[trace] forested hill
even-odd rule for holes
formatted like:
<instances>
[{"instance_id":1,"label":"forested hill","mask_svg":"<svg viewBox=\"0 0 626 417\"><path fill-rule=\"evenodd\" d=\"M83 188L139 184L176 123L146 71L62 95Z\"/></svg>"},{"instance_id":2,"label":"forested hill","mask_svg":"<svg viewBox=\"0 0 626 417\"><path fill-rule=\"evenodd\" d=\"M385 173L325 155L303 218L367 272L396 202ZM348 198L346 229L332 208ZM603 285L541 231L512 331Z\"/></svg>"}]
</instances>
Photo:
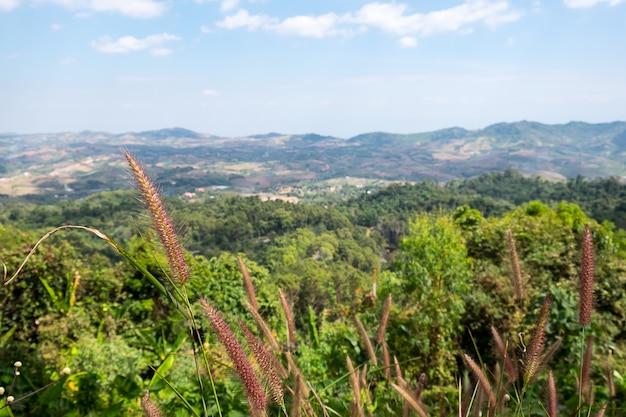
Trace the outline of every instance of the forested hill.
<instances>
[{"instance_id":1,"label":"forested hill","mask_svg":"<svg viewBox=\"0 0 626 417\"><path fill-rule=\"evenodd\" d=\"M186 249L182 256L189 265L189 280L183 283L191 311L202 311L203 296L233 324L236 318L253 327L252 298L280 344L272 352L279 360L296 364L335 415L349 415L353 390L346 378L346 365L353 359L373 404L385 404L370 414L377 417L402 416L403 403L384 375L385 349L398 361L395 367L410 381L427 380L422 402L436 415L458 399L458 376L466 369L461 358L475 352L487 363L500 363L491 343L494 325L523 360L539 315L551 294L553 304L544 339L555 357L544 359L558 382L558 398L570 399L577 388L572 369L579 369L580 344L577 306L581 237L592 237L596 276L593 331L596 348L591 377L601 399L623 416L626 399L626 379L621 377L626 366L626 232L598 219L626 224L624 204L626 185L614 178L589 180L579 176L566 182L549 182L510 170L442 184L428 179L414 184L396 184L327 206L270 201L232 194L190 200L171 196L165 201ZM0 329L0 375L16 401L11 406L15 415L61 416L139 414L139 399L147 388L165 415L197 416L205 398L194 375L194 341L188 340L189 322L159 288L172 285L167 255L160 249L148 216L133 190L96 193L80 200L61 199L51 206L4 198L0 206L0 257L9 275L16 271L33 246L49 229L66 224L93 227L119 241L129 265L96 234L62 231L41 244L15 282L0 288ZM226 416L249 415L240 384L206 318L199 317L200 334L216 370L215 394ZM511 245L515 245L521 270L520 297L511 278ZM606 360L612 353L616 391L609 399L604 378ZM33 396L28 393L57 379L63 366L73 373L53 388ZM529 403L545 397L545 382L541 380L527 391ZM386 314L387 327L381 344L373 337ZM567 401L562 408L567 415L575 415L578 402ZM248 267L251 284L243 289L241 263ZM266 414L275 417L286 414L277 406ZM526 416L545 416L543 407ZM287 311L295 317L285 326ZM181 407L181 391L187 408Z\"/></svg>"},{"instance_id":2,"label":"forested hill","mask_svg":"<svg viewBox=\"0 0 626 417\"><path fill-rule=\"evenodd\" d=\"M233 138L225 138L178 128L134 133L114 134L103 132L90 132L20 135L0 134L0 193L12 196L30 194L63 195L70 197L81 197L98 191L123 189L129 186L120 149L127 149L143 161L167 194L176 194L217 186L257 191L349 177L354 178L401 181L417 181L428 178L440 181L448 181L511 168L527 174L562 179L579 175L589 177L626 176L626 122L595 124L576 122L560 125L548 125L525 121L513 123L501 123L477 130L453 128L415 134L367 133L349 139L313 134L287 134L273 133Z\"/></svg>"},{"instance_id":3,"label":"forested hill","mask_svg":"<svg viewBox=\"0 0 626 417\"><path fill-rule=\"evenodd\" d=\"M615 177L591 179L580 176L562 181L549 181L537 176L529 177L510 169L502 172L488 173L465 180L454 181L443 184L427 180L412 184L394 184L372 193L364 193L360 196L346 202L345 207L352 213L359 213L359 217L355 217L357 223L369 226L385 217L407 219L416 211L432 211L439 208L452 209L461 205L469 205L487 216L497 216L523 203L536 200L549 204L567 201L577 204L592 217L601 222L607 220L612 222L621 228L626 229L626 181Z\"/></svg>"},{"instance_id":4,"label":"forested hill","mask_svg":"<svg viewBox=\"0 0 626 417\"><path fill-rule=\"evenodd\" d=\"M188 250L208 256L214 256L225 250L258 255L265 250L268 241L300 229L311 228L317 231L349 229L355 227L365 227L374 230L393 248L406 231L410 219L418 212L452 211L465 205L478 210L485 216L500 216L524 203L537 200L553 206L562 201L572 202L578 205L592 218L600 222L609 221L626 231L626 182L616 178L587 179L581 176L558 182L525 176L513 169L500 172L484 174L474 178L444 183L426 180L415 183L396 183L375 191L362 190L359 196L332 204L327 209L319 205L292 204L281 201L262 201L258 198L233 195L201 199L191 203L185 199L169 197L168 202L185 237ZM82 200L62 200L53 205L26 203L6 198L0 209L0 222L27 229L50 228L65 224L89 225L106 231L117 239L128 240L145 221L132 191L101 192Z\"/></svg>"}]
</instances>

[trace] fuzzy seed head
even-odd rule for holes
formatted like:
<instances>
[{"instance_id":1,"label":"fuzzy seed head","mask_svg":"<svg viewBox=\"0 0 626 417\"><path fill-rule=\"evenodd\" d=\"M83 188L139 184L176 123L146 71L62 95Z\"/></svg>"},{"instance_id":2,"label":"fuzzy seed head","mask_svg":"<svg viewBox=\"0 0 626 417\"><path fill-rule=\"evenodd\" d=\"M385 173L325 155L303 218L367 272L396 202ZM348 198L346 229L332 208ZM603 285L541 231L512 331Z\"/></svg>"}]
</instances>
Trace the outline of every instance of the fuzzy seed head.
<instances>
[{"instance_id":1,"label":"fuzzy seed head","mask_svg":"<svg viewBox=\"0 0 626 417\"><path fill-rule=\"evenodd\" d=\"M524 382L526 385L535 379L539 372L542 362L542 355L545 343L545 333L549 314L549 310L552 298L550 293L546 298L540 312L539 318L532 338L527 351L526 360L526 366L524 376Z\"/></svg>"},{"instance_id":2,"label":"fuzzy seed head","mask_svg":"<svg viewBox=\"0 0 626 417\"><path fill-rule=\"evenodd\" d=\"M16 361L15 363L14 361L14 366L15 368L19 368L23 366L21 365L23 365L21 361Z\"/></svg>"},{"instance_id":3,"label":"fuzzy seed head","mask_svg":"<svg viewBox=\"0 0 626 417\"><path fill-rule=\"evenodd\" d=\"M382 314L377 333L376 338L376 342L381 345L383 342L392 303L392 297L390 293L385 301L383 308Z\"/></svg>"},{"instance_id":4,"label":"fuzzy seed head","mask_svg":"<svg viewBox=\"0 0 626 417\"><path fill-rule=\"evenodd\" d=\"M581 391L583 394L587 391L589 383L589 378L590 374L592 357L593 353L593 345L594 337L589 335L583 359L581 374Z\"/></svg>"},{"instance_id":5,"label":"fuzzy seed head","mask_svg":"<svg viewBox=\"0 0 626 417\"><path fill-rule=\"evenodd\" d=\"M364 326L357 316L355 319L359 333L363 342L365 346L366 354L367 352L368 357L374 366L377 366L378 364L377 358L370 339Z\"/></svg>"},{"instance_id":6,"label":"fuzzy seed head","mask_svg":"<svg viewBox=\"0 0 626 417\"><path fill-rule=\"evenodd\" d=\"M259 307L257 302L255 290L248 270L243 261L239 256L237 259L239 268L243 276L244 280L244 286L249 298L250 305L254 310L258 312Z\"/></svg>"},{"instance_id":7,"label":"fuzzy seed head","mask_svg":"<svg viewBox=\"0 0 626 417\"><path fill-rule=\"evenodd\" d=\"M5 388L1 386L0 387L0 396L4 395L5 391Z\"/></svg>"},{"instance_id":8,"label":"fuzzy seed head","mask_svg":"<svg viewBox=\"0 0 626 417\"><path fill-rule=\"evenodd\" d=\"M557 417L557 405L556 388L554 376L552 371L550 371L548 376L547 387L547 405L546 409L549 417Z\"/></svg>"},{"instance_id":9,"label":"fuzzy seed head","mask_svg":"<svg viewBox=\"0 0 626 417\"><path fill-rule=\"evenodd\" d=\"M71 369L68 367L66 367L62 369L61 374L66 375L72 374L71 373Z\"/></svg>"},{"instance_id":10,"label":"fuzzy seed head","mask_svg":"<svg viewBox=\"0 0 626 417\"><path fill-rule=\"evenodd\" d=\"M144 412L144 417L162 417L162 415L157 407L151 400L147 391L141 398L141 406Z\"/></svg>"},{"instance_id":11,"label":"fuzzy seed head","mask_svg":"<svg viewBox=\"0 0 626 417\"><path fill-rule=\"evenodd\" d=\"M262 373L262 378L266 384L268 390L276 404L283 405L284 403L284 393L282 385L282 382L274 368L272 356L242 321L238 319L239 324L243 331L247 342L251 349Z\"/></svg>"},{"instance_id":12,"label":"fuzzy seed head","mask_svg":"<svg viewBox=\"0 0 626 417\"><path fill-rule=\"evenodd\" d=\"M515 298L519 301L523 300L524 294L523 289L523 285L518 255L517 253L515 240L512 232L509 228L506 232L506 237L508 249L512 272L512 281L515 293Z\"/></svg>"},{"instance_id":13,"label":"fuzzy seed head","mask_svg":"<svg viewBox=\"0 0 626 417\"><path fill-rule=\"evenodd\" d=\"M288 345L291 347L296 344L296 339L295 326L293 316L285 295L279 288L279 296L283 310L284 311L287 324L288 334Z\"/></svg>"},{"instance_id":14,"label":"fuzzy seed head","mask_svg":"<svg viewBox=\"0 0 626 417\"><path fill-rule=\"evenodd\" d=\"M233 363L236 372L241 379L251 408L262 410L267 407L267 402L264 391L260 383L255 374L251 364L232 331L221 315L204 297L201 301L202 309L209 320L213 329L225 348L228 355Z\"/></svg>"},{"instance_id":15,"label":"fuzzy seed head","mask_svg":"<svg viewBox=\"0 0 626 417\"><path fill-rule=\"evenodd\" d=\"M495 327L491 325L492 336L494 340L499 358L504 361L505 368L507 375L508 381L514 381L516 378L516 371L510 356L508 353L506 346L499 333Z\"/></svg>"},{"instance_id":16,"label":"fuzzy seed head","mask_svg":"<svg viewBox=\"0 0 626 417\"><path fill-rule=\"evenodd\" d=\"M15 397L10 395L8 396L7 396L6 400L6 404L9 404L14 402L15 401Z\"/></svg>"},{"instance_id":17,"label":"fuzzy seed head","mask_svg":"<svg viewBox=\"0 0 626 417\"><path fill-rule=\"evenodd\" d=\"M489 407L495 407L496 403L496 398L494 392L488 379L483 371L473 359L467 354L463 354L463 358L466 363L476 378L479 382L484 393L486 393L489 398Z\"/></svg>"},{"instance_id":18,"label":"fuzzy seed head","mask_svg":"<svg viewBox=\"0 0 626 417\"><path fill-rule=\"evenodd\" d=\"M133 157L129 152L125 152L125 156L128 162L135 180L140 190L142 198L150 213L159 238L167 256L174 278L180 284L184 284L189 278L189 273L187 265L184 258L181 246L175 232L173 224L162 202L156 187L150 179L144 169Z\"/></svg>"},{"instance_id":19,"label":"fuzzy seed head","mask_svg":"<svg viewBox=\"0 0 626 417\"><path fill-rule=\"evenodd\" d=\"M588 226L586 227L584 233L582 243L582 260L580 282L580 292L579 323L583 326L587 326L591 324L591 316L593 301L594 267L594 247L592 234Z\"/></svg>"}]
</instances>

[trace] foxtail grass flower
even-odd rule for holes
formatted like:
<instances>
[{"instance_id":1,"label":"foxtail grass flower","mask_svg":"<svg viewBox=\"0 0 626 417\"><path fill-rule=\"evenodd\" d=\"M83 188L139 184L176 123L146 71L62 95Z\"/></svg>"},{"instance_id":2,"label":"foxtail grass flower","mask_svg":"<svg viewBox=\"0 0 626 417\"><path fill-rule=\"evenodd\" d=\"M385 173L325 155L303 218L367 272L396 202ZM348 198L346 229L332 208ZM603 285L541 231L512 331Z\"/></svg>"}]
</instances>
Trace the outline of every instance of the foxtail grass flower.
<instances>
[{"instance_id":1,"label":"foxtail grass flower","mask_svg":"<svg viewBox=\"0 0 626 417\"><path fill-rule=\"evenodd\" d=\"M301 388L304 384L302 380L302 376L298 373L295 378L295 384L293 392L293 400L291 410L289 416L294 417L300 417L302 407L304 402L302 397Z\"/></svg>"},{"instance_id":2,"label":"foxtail grass flower","mask_svg":"<svg viewBox=\"0 0 626 417\"><path fill-rule=\"evenodd\" d=\"M508 381L512 382L517 378L517 374L514 366L506 346L497 330L494 326L491 326L492 337L493 337L496 346L497 352L500 358L504 363Z\"/></svg>"},{"instance_id":3,"label":"foxtail grass flower","mask_svg":"<svg viewBox=\"0 0 626 417\"><path fill-rule=\"evenodd\" d=\"M256 293L248 270L242 259L238 256L237 259L238 265L244 279L244 286L248 296L251 308L258 312L258 308L259 309L256 297Z\"/></svg>"},{"instance_id":4,"label":"foxtail grass flower","mask_svg":"<svg viewBox=\"0 0 626 417\"><path fill-rule=\"evenodd\" d=\"M389 353L387 345L385 341L383 339L382 346L382 352L384 369L384 373L385 377L387 380L391 380L391 365Z\"/></svg>"},{"instance_id":5,"label":"foxtail grass flower","mask_svg":"<svg viewBox=\"0 0 626 417\"><path fill-rule=\"evenodd\" d=\"M210 322L212 327L225 348L228 355L233 363L234 369L241 379L243 384L250 407L260 410L264 410L267 406L267 402L264 391L253 369L251 364L232 331L221 315L206 299L202 298L201 303L204 312Z\"/></svg>"},{"instance_id":6,"label":"foxtail grass flower","mask_svg":"<svg viewBox=\"0 0 626 417\"><path fill-rule=\"evenodd\" d=\"M251 349L260 369L262 376L262 378L265 382L268 390L276 404L283 405L284 403L284 392L281 380L277 374L272 361L272 356L254 335L241 319L238 319L239 324L243 331L248 345Z\"/></svg>"},{"instance_id":7,"label":"foxtail grass flower","mask_svg":"<svg viewBox=\"0 0 626 417\"><path fill-rule=\"evenodd\" d=\"M125 152L125 156L128 162L135 180L140 190L142 198L150 213L159 238L167 256L173 276L174 280L181 285L187 282L189 278L189 273L187 265L185 261L180 243L176 235L173 224L162 202L156 187L150 179L144 169L134 158L129 152Z\"/></svg>"},{"instance_id":8,"label":"foxtail grass flower","mask_svg":"<svg viewBox=\"0 0 626 417\"><path fill-rule=\"evenodd\" d=\"M288 344L290 348L295 346L296 342L296 337L294 319L286 298L283 292L279 288L279 296L283 310L284 311L287 324L288 334Z\"/></svg>"},{"instance_id":9,"label":"foxtail grass flower","mask_svg":"<svg viewBox=\"0 0 626 417\"><path fill-rule=\"evenodd\" d=\"M476 378L479 382L483 392L488 396L489 400L489 406L490 410L495 409L496 403L496 397L491 385L487 377L483 371L473 359L467 354L463 354L463 358L466 363ZM490 411L490 415L492 414Z\"/></svg>"},{"instance_id":10,"label":"foxtail grass flower","mask_svg":"<svg viewBox=\"0 0 626 417\"><path fill-rule=\"evenodd\" d=\"M365 346L366 354L367 352L368 357L374 366L378 366L378 363L371 341L364 326L358 317L354 317L356 322L358 331Z\"/></svg>"},{"instance_id":11,"label":"foxtail grass flower","mask_svg":"<svg viewBox=\"0 0 626 417\"><path fill-rule=\"evenodd\" d=\"M406 405L407 405L421 417L427 417L427 413L422 407L415 399L411 393L404 388L391 382L391 386L404 400Z\"/></svg>"},{"instance_id":12,"label":"foxtail grass flower","mask_svg":"<svg viewBox=\"0 0 626 417\"><path fill-rule=\"evenodd\" d=\"M613 377L612 362L612 351L609 351L609 354L606 361L605 368L606 377L607 379L608 393L610 397L615 397L616 393L615 385Z\"/></svg>"},{"instance_id":13,"label":"foxtail grass flower","mask_svg":"<svg viewBox=\"0 0 626 417\"><path fill-rule=\"evenodd\" d=\"M512 272L512 281L516 299L519 301L523 300L524 295L522 278L518 255L517 253L515 240L511 230L509 228L506 232L506 237L508 249Z\"/></svg>"},{"instance_id":14,"label":"foxtail grass flower","mask_svg":"<svg viewBox=\"0 0 626 417\"><path fill-rule=\"evenodd\" d=\"M382 344L384 340L384 337L387 325L391 307L392 303L392 296L390 293L385 300L384 304L381 318L376 336L376 341L378 344Z\"/></svg>"},{"instance_id":15,"label":"foxtail grass flower","mask_svg":"<svg viewBox=\"0 0 626 417\"><path fill-rule=\"evenodd\" d=\"M144 417L163 417L159 410L157 406L152 402L149 396L149 392L146 392L141 399L141 406L144 413Z\"/></svg>"},{"instance_id":16,"label":"foxtail grass flower","mask_svg":"<svg viewBox=\"0 0 626 417\"><path fill-rule=\"evenodd\" d=\"M542 362L542 356L545 343L545 334L552 296L548 293L542 306L537 324L527 351L526 358L524 378L524 384L527 385L536 378L540 370Z\"/></svg>"},{"instance_id":17,"label":"foxtail grass flower","mask_svg":"<svg viewBox=\"0 0 626 417\"><path fill-rule=\"evenodd\" d=\"M418 384L414 394L415 400L420 401L422 393L425 387L426 379L426 375L425 373L421 373L418 380Z\"/></svg>"},{"instance_id":18,"label":"foxtail grass flower","mask_svg":"<svg viewBox=\"0 0 626 417\"><path fill-rule=\"evenodd\" d=\"M351 360L349 356L346 356L346 361L349 374L349 378L353 391L353 399L352 403L354 408L355 413L352 414L360 417L364 417L364 413L361 402L361 396L359 378L354 368Z\"/></svg>"},{"instance_id":19,"label":"foxtail grass flower","mask_svg":"<svg viewBox=\"0 0 626 417\"><path fill-rule=\"evenodd\" d=\"M589 380L593 350L593 345L594 337L589 335L587 342L582 364L581 375L581 393L586 393L589 387Z\"/></svg>"},{"instance_id":20,"label":"foxtail grass flower","mask_svg":"<svg viewBox=\"0 0 626 417\"><path fill-rule=\"evenodd\" d=\"M591 318L593 299L594 269L594 247L592 234L588 226L586 227L584 233L582 241L582 260L580 282L580 292L579 323L583 326L587 326L591 324Z\"/></svg>"},{"instance_id":21,"label":"foxtail grass flower","mask_svg":"<svg viewBox=\"0 0 626 417\"><path fill-rule=\"evenodd\" d=\"M547 401L546 408L548 417L557 417L557 407L556 386L554 376L552 371L549 371L547 383Z\"/></svg>"},{"instance_id":22,"label":"foxtail grass flower","mask_svg":"<svg viewBox=\"0 0 626 417\"><path fill-rule=\"evenodd\" d=\"M257 323L257 324L265 336L268 340L273 350L277 351L280 350L280 347L270 328L269 327L258 311L253 308L250 303L246 303L246 306L250 312Z\"/></svg>"}]
</instances>

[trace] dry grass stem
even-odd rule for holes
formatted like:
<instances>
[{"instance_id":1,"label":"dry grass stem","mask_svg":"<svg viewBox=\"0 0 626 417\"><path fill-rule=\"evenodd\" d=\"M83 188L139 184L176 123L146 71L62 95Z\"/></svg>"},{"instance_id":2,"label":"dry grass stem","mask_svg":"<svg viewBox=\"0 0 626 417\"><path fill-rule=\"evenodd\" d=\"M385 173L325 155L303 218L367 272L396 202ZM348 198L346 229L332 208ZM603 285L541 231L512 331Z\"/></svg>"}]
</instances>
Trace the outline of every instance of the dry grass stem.
<instances>
[{"instance_id":1,"label":"dry grass stem","mask_svg":"<svg viewBox=\"0 0 626 417\"><path fill-rule=\"evenodd\" d=\"M321 409L324 416L325 417L330 417L330 416L319 395L314 388L308 381L307 383L308 387L315 397Z\"/></svg>"},{"instance_id":2,"label":"dry grass stem","mask_svg":"<svg viewBox=\"0 0 626 417\"><path fill-rule=\"evenodd\" d=\"M221 315L204 297L201 301L202 309L209 320L213 329L224 346L228 355L232 361L236 372L242 381L250 407L260 410L264 410L267 406L267 402L265 393L253 369L251 364L232 331Z\"/></svg>"},{"instance_id":3,"label":"dry grass stem","mask_svg":"<svg viewBox=\"0 0 626 417\"><path fill-rule=\"evenodd\" d=\"M286 298L281 289L278 290L281 303L285 316L287 324L288 336L288 347L291 348L296 345L296 337L294 319Z\"/></svg>"},{"instance_id":4,"label":"dry grass stem","mask_svg":"<svg viewBox=\"0 0 626 417\"><path fill-rule=\"evenodd\" d=\"M382 353L384 369L384 375L387 380L391 380L391 366L389 353L387 345L385 341L383 339L382 348Z\"/></svg>"},{"instance_id":5,"label":"dry grass stem","mask_svg":"<svg viewBox=\"0 0 626 417\"><path fill-rule=\"evenodd\" d=\"M352 414L360 417L364 417L364 413L363 408L361 402L361 397L359 379L357 373L354 368L351 360L349 356L347 356L346 361L349 374L349 378L351 386L353 390L353 399L352 403L353 407L352 410L353 410Z\"/></svg>"},{"instance_id":6,"label":"dry grass stem","mask_svg":"<svg viewBox=\"0 0 626 417\"><path fill-rule=\"evenodd\" d=\"M386 299L383 307L382 314L378 329L376 336L376 341L379 345L383 343L390 312L391 307L392 303L392 296L393 295L389 294Z\"/></svg>"},{"instance_id":7,"label":"dry grass stem","mask_svg":"<svg viewBox=\"0 0 626 417\"><path fill-rule=\"evenodd\" d=\"M512 281L515 294L516 300L522 301L524 296L523 288L523 284L521 272L518 255L517 253L515 240L511 230L509 228L506 232L506 237L510 260L512 272Z\"/></svg>"},{"instance_id":8,"label":"dry grass stem","mask_svg":"<svg viewBox=\"0 0 626 417\"><path fill-rule=\"evenodd\" d=\"M368 334L364 326L357 316L355 320L361 338L365 346L366 354L367 352L368 357L374 366L378 366L378 361L372 344Z\"/></svg>"},{"instance_id":9,"label":"dry grass stem","mask_svg":"<svg viewBox=\"0 0 626 417\"><path fill-rule=\"evenodd\" d=\"M252 315L260 329L265 336L273 350L278 351L280 350L280 346L273 334L271 330L265 321L259 313L248 303L246 303L246 306Z\"/></svg>"},{"instance_id":10,"label":"dry grass stem","mask_svg":"<svg viewBox=\"0 0 626 417\"><path fill-rule=\"evenodd\" d=\"M256 293L248 270L242 259L238 256L237 259L238 265L244 279L244 286L249 298L250 305L254 310L258 312L258 305L256 297Z\"/></svg>"},{"instance_id":11,"label":"dry grass stem","mask_svg":"<svg viewBox=\"0 0 626 417\"><path fill-rule=\"evenodd\" d=\"M183 255L183 251L174 229L173 224L162 202L156 187L149 178L144 169L133 157L129 152L125 152L125 156L128 162L135 180L140 190L142 198L150 213L159 238L167 256L174 280L180 284L184 284L189 278L189 271Z\"/></svg>"},{"instance_id":12,"label":"dry grass stem","mask_svg":"<svg viewBox=\"0 0 626 417\"><path fill-rule=\"evenodd\" d=\"M394 356L394 370L395 376L398 381L399 386L405 387L409 384L407 382L403 377L403 375L397 359L398 358Z\"/></svg>"},{"instance_id":13,"label":"dry grass stem","mask_svg":"<svg viewBox=\"0 0 626 417\"><path fill-rule=\"evenodd\" d=\"M527 350L526 357L524 377L524 384L527 385L536 378L540 370L542 362L542 355L545 342L545 334L547 322L549 314L549 310L552 298L550 294L548 294L542 306L533 336Z\"/></svg>"},{"instance_id":14,"label":"dry grass stem","mask_svg":"<svg viewBox=\"0 0 626 417\"><path fill-rule=\"evenodd\" d=\"M302 386L302 377L299 373L295 377L295 385L293 393L293 401L291 409L291 413L289 415L292 417L299 417L301 413L301 410L303 402L302 398L302 394L300 390Z\"/></svg>"},{"instance_id":15,"label":"dry grass stem","mask_svg":"<svg viewBox=\"0 0 626 417\"><path fill-rule=\"evenodd\" d=\"M421 417L427 417L427 413L409 392L403 388L398 385L391 383L391 387L402 397L407 405Z\"/></svg>"},{"instance_id":16,"label":"dry grass stem","mask_svg":"<svg viewBox=\"0 0 626 417\"><path fill-rule=\"evenodd\" d=\"M592 234L588 226L586 227L584 233L582 243L582 261L580 283L580 293L579 322L582 326L586 326L590 325L593 302L594 265L594 247Z\"/></svg>"}]
</instances>

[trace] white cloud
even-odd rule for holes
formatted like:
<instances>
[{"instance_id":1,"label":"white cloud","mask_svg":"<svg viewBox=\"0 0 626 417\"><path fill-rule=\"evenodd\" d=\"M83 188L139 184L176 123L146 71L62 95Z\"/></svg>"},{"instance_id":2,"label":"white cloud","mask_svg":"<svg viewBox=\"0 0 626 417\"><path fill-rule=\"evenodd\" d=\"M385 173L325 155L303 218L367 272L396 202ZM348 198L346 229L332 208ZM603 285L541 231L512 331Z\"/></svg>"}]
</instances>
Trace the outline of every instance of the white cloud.
<instances>
[{"instance_id":1,"label":"white cloud","mask_svg":"<svg viewBox=\"0 0 626 417\"><path fill-rule=\"evenodd\" d=\"M51 30L54 31L58 31L62 29L63 27L63 25L59 24L51 24L50 27Z\"/></svg>"},{"instance_id":2,"label":"white cloud","mask_svg":"<svg viewBox=\"0 0 626 417\"><path fill-rule=\"evenodd\" d=\"M211 89L205 89L203 90L202 90L201 94L205 96L215 96L219 95L219 92L216 91Z\"/></svg>"},{"instance_id":3,"label":"white cloud","mask_svg":"<svg viewBox=\"0 0 626 417\"><path fill-rule=\"evenodd\" d=\"M17 7L19 5L20 1L21 0L0 0L0 11L10 11Z\"/></svg>"},{"instance_id":4,"label":"white cloud","mask_svg":"<svg viewBox=\"0 0 626 417\"><path fill-rule=\"evenodd\" d=\"M472 25L482 24L491 28L521 19L523 12L512 9L507 0L468 0L457 6L427 13L410 13L409 4L392 2L387 3L379 2L368 3L355 12L342 15L331 13L315 16L293 16L282 20L266 15L252 15L246 10L240 10L216 23L217 27L228 29L246 28L252 31L260 29L286 35L319 38L338 35L348 36L365 31L369 27L377 28L402 37L400 41L400 45L412 47L417 41L414 37L423 37L445 32L472 33L473 29Z\"/></svg>"},{"instance_id":5,"label":"white cloud","mask_svg":"<svg viewBox=\"0 0 626 417\"><path fill-rule=\"evenodd\" d=\"M203 34L206 34L214 32L212 31L214 30L207 26L202 25L200 29Z\"/></svg>"},{"instance_id":6,"label":"white cloud","mask_svg":"<svg viewBox=\"0 0 626 417\"><path fill-rule=\"evenodd\" d=\"M414 34L422 36L429 36L437 33L466 30L469 24L482 23L490 27L495 27L499 25L517 20L522 17L522 13L511 9L507 1L468 0L461 5L427 13L407 13L409 8L407 4L399 3L371 3L364 6L355 14L354 21L366 25L376 27L388 32L400 35Z\"/></svg>"},{"instance_id":7,"label":"white cloud","mask_svg":"<svg viewBox=\"0 0 626 417\"><path fill-rule=\"evenodd\" d=\"M268 16L262 15L250 15L248 11L244 10L240 10L233 15L228 16L221 21L217 22L216 25L221 28L230 29L246 28L249 30L253 31L259 28L265 27L277 20Z\"/></svg>"},{"instance_id":8,"label":"white cloud","mask_svg":"<svg viewBox=\"0 0 626 417\"><path fill-rule=\"evenodd\" d=\"M108 36L101 36L98 40L91 43L92 47L100 52L107 53L125 53L139 51L149 49L153 55L161 56L170 54L172 51L162 47L162 44L172 41L181 40L180 37L166 33L162 33L148 36L144 38L139 39L132 36L123 36L114 41Z\"/></svg>"},{"instance_id":9,"label":"white cloud","mask_svg":"<svg viewBox=\"0 0 626 417\"><path fill-rule=\"evenodd\" d=\"M329 13L319 16L297 16L288 18L276 25L273 25L267 28L275 31L280 34L287 35L295 35L305 37L321 38L338 34L347 34L347 31L335 28L344 19L333 13Z\"/></svg>"},{"instance_id":10,"label":"white cloud","mask_svg":"<svg viewBox=\"0 0 626 417\"><path fill-rule=\"evenodd\" d=\"M246 28L251 31L259 29L275 32L282 35L292 35L305 37L322 38L327 36L340 35L349 36L357 31L347 28L342 28L338 25L349 21L349 15L342 16L332 13L316 16L295 16L287 18L281 21L279 19L265 15L252 15L246 10L239 10L238 12L216 23L218 27L229 29Z\"/></svg>"},{"instance_id":11,"label":"white cloud","mask_svg":"<svg viewBox=\"0 0 626 417\"><path fill-rule=\"evenodd\" d=\"M71 10L75 10L99 12L115 12L127 16L137 18L153 18L162 15L167 9L164 3L159 2L152 0L35 0L36 2L45 3L52 3Z\"/></svg>"},{"instance_id":12,"label":"white cloud","mask_svg":"<svg viewBox=\"0 0 626 417\"><path fill-rule=\"evenodd\" d=\"M76 62L76 59L71 57L63 59L62 60L58 62L62 65L70 65Z\"/></svg>"},{"instance_id":13,"label":"white cloud","mask_svg":"<svg viewBox=\"0 0 626 417\"><path fill-rule=\"evenodd\" d=\"M572 8L585 8L592 7L598 4L603 3L609 3L609 5L614 6L620 4L625 0L563 0L564 6Z\"/></svg>"},{"instance_id":14,"label":"white cloud","mask_svg":"<svg viewBox=\"0 0 626 417\"><path fill-rule=\"evenodd\" d=\"M399 41L400 45L401 46L405 48L412 48L417 46L417 39L414 37L408 36L404 36L406 37L402 37Z\"/></svg>"},{"instance_id":15,"label":"white cloud","mask_svg":"<svg viewBox=\"0 0 626 417\"><path fill-rule=\"evenodd\" d=\"M231 10L235 8L239 5L239 0L223 0L221 1L220 10L222 11L226 11Z\"/></svg>"}]
</instances>

